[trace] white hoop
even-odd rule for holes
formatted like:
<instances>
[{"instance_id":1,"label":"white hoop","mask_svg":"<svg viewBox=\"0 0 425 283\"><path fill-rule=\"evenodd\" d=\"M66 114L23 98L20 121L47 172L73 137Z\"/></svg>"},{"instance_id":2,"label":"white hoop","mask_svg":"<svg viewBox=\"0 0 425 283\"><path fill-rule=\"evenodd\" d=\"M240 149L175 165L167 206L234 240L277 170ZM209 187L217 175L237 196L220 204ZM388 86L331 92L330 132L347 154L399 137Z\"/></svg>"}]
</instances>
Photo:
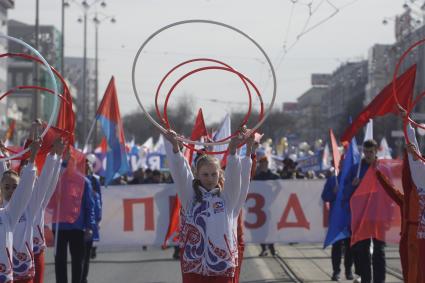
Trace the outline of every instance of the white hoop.
<instances>
[{"instance_id":1,"label":"white hoop","mask_svg":"<svg viewBox=\"0 0 425 283\"><path fill-rule=\"evenodd\" d=\"M212 24L224 27L235 31L243 36L252 42L260 51L266 59L270 67L273 79L273 95L271 103L262 119L246 134L250 135L258 129L264 122L271 112L271 110L275 102L277 87L276 76L274 68L270 59L266 53L260 45L252 38L248 35L242 31L234 27L220 22L208 20L195 19L193 20L188 20L176 22L163 27L153 33L146 39L137 52L137 53L133 62L132 71L132 86L138 103L144 113L148 119L155 126L161 131L166 134L167 130L158 123L155 120L146 110L142 104L136 87L135 74L136 64L142 51L149 42L156 36L160 33L170 28L180 25L194 23L201 23ZM189 139L182 137L178 136L177 139L183 142L191 144L209 146L217 145L226 144L230 142L230 140L219 142L205 142L193 141Z\"/></svg>"},{"instance_id":2,"label":"white hoop","mask_svg":"<svg viewBox=\"0 0 425 283\"><path fill-rule=\"evenodd\" d=\"M52 82L54 94L54 103L52 113L48 121L47 126L40 136L42 139L51 126L56 116L59 101L58 96L59 95L57 83L53 73L49 64L37 50L28 44L21 40L4 34L0 34L0 38L3 38L7 40L15 42L24 46L33 52L42 62L45 66L49 76ZM16 154L6 157L0 158L0 162L20 157L26 153L31 149L28 148Z\"/></svg>"}]
</instances>

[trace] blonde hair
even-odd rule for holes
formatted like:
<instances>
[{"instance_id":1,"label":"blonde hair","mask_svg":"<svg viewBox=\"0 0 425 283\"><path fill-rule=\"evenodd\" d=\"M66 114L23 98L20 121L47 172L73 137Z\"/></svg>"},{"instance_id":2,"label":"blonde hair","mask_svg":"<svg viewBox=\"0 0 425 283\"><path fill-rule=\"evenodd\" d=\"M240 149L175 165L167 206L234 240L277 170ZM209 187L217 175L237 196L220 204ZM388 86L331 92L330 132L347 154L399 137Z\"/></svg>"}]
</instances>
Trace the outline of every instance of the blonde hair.
<instances>
[{"instance_id":1,"label":"blonde hair","mask_svg":"<svg viewBox=\"0 0 425 283\"><path fill-rule=\"evenodd\" d=\"M1 178L0 185L0 189L3 190L3 183L6 177L7 178L16 178L19 183L19 181L20 177L18 173L14 170L9 169L4 172Z\"/></svg>"},{"instance_id":2,"label":"blonde hair","mask_svg":"<svg viewBox=\"0 0 425 283\"><path fill-rule=\"evenodd\" d=\"M3 174L1 180L2 183L4 179L6 177L15 177L19 179L20 177L17 171L10 169L8 170L6 170Z\"/></svg>"},{"instance_id":3,"label":"blonde hair","mask_svg":"<svg viewBox=\"0 0 425 283\"><path fill-rule=\"evenodd\" d=\"M218 187L220 188L219 192L217 193L218 197L223 189L224 181L224 175L220 165L220 161L216 158L210 155L204 154L202 154L202 155L198 157L195 163L195 167L196 173L198 173L201 167L208 164L214 164L216 167L219 173ZM198 178L194 178L193 183L192 183L195 194L195 201L198 202L202 202L202 193L200 189L201 183L201 182Z\"/></svg>"}]
</instances>

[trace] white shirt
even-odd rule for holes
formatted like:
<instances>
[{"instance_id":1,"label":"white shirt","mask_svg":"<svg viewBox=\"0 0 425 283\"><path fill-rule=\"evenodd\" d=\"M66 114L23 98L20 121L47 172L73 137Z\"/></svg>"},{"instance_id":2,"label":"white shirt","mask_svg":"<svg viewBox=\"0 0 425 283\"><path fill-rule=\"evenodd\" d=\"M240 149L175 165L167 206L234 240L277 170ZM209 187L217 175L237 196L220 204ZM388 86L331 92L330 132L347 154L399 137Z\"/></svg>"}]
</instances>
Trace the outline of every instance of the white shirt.
<instances>
[{"instance_id":1,"label":"white shirt","mask_svg":"<svg viewBox=\"0 0 425 283\"><path fill-rule=\"evenodd\" d=\"M12 259L13 251L13 232L18 222L31 198L32 192L34 187L36 176L36 169L32 163L25 166L22 170L20 181L16 189L8 203L4 203L4 207L0 207L0 283L9 282L13 281Z\"/></svg>"},{"instance_id":2,"label":"white shirt","mask_svg":"<svg viewBox=\"0 0 425 283\"><path fill-rule=\"evenodd\" d=\"M51 182L46 191L45 196L41 205L37 211L35 217L33 224L33 250L34 254L38 254L42 252L46 248L46 244L44 234L44 220L45 210L52 196L55 191L59 178L64 168L61 165L62 161L63 160L59 159L54 168L53 175Z\"/></svg>"},{"instance_id":3,"label":"white shirt","mask_svg":"<svg viewBox=\"0 0 425 283\"><path fill-rule=\"evenodd\" d=\"M22 280L34 277L35 273L33 253L33 224L35 217L35 215L44 199L45 195L53 176L53 171L59 160L56 155L49 155L46 158L41 174L37 179L29 202L19 220L13 232L13 270L14 274L13 276L14 280Z\"/></svg>"}]
</instances>

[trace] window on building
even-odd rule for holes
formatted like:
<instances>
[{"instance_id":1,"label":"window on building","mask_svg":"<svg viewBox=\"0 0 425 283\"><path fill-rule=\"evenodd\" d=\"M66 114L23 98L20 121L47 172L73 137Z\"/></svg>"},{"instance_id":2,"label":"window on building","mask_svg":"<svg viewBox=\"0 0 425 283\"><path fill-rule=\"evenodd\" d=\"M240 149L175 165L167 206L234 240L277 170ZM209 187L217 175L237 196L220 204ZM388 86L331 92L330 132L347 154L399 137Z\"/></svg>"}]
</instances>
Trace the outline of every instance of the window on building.
<instances>
[{"instance_id":1,"label":"window on building","mask_svg":"<svg viewBox=\"0 0 425 283\"><path fill-rule=\"evenodd\" d=\"M24 85L24 77L22 72L16 72L15 77L15 84L16 86L20 86Z\"/></svg>"}]
</instances>

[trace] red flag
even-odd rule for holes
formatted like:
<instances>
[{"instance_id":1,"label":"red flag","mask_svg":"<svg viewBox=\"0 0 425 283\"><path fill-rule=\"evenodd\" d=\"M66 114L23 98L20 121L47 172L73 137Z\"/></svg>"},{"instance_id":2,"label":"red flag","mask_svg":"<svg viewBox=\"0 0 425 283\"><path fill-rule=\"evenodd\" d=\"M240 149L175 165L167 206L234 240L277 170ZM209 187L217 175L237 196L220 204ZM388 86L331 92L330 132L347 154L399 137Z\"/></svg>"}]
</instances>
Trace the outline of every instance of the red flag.
<instances>
[{"instance_id":1,"label":"red flag","mask_svg":"<svg viewBox=\"0 0 425 283\"><path fill-rule=\"evenodd\" d=\"M191 136L191 140L195 141L200 139L200 138L204 136L208 136L208 133L205 124L203 116L202 109L200 108L197 115L194 126L192 130ZM190 149L187 149L185 153L185 158L188 160L189 164L192 164L193 154L195 147L193 144L188 145Z\"/></svg>"},{"instance_id":2,"label":"red flag","mask_svg":"<svg viewBox=\"0 0 425 283\"><path fill-rule=\"evenodd\" d=\"M63 138L68 136L68 132L55 127L51 126L47 132L43 137L41 147L37 154L35 161L36 166L38 170L38 174L40 174L44 165L47 155L50 151L52 147L55 140L59 138ZM28 159L31 154L28 152L21 157L20 156L21 163L19 167L19 171L23 167L24 161ZM23 147L26 148L34 141L28 139ZM46 126L46 122L43 125L44 129Z\"/></svg>"},{"instance_id":3,"label":"red flag","mask_svg":"<svg viewBox=\"0 0 425 283\"><path fill-rule=\"evenodd\" d=\"M95 152L100 153L106 154L108 146L107 142L106 137L103 137L101 140L100 144L99 145L95 150Z\"/></svg>"},{"instance_id":4,"label":"red flag","mask_svg":"<svg viewBox=\"0 0 425 283\"><path fill-rule=\"evenodd\" d=\"M181 204L177 195L176 195L174 203L173 208L170 214L170 220L166 235L163 243L162 248L166 248L168 240L174 235L176 236L172 239L175 241L178 239L176 239L177 237L179 232L180 222L180 214Z\"/></svg>"},{"instance_id":5,"label":"red flag","mask_svg":"<svg viewBox=\"0 0 425 283\"><path fill-rule=\"evenodd\" d=\"M62 173L58 182L55 192L50 200L46 213L46 223L53 222L61 222L74 223L80 215L81 203L84 191L86 159L85 155L81 152L70 146L70 153L71 157L66 168Z\"/></svg>"},{"instance_id":6,"label":"red flag","mask_svg":"<svg viewBox=\"0 0 425 283\"><path fill-rule=\"evenodd\" d=\"M75 114L72 108L72 97L70 93L68 88L64 85L64 94L63 97L65 98L60 100L60 108L59 110L56 124L57 128L61 129L67 132L68 132L68 143L71 145L75 144L74 143L75 117Z\"/></svg>"},{"instance_id":7,"label":"red flag","mask_svg":"<svg viewBox=\"0 0 425 283\"><path fill-rule=\"evenodd\" d=\"M332 129L329 129L329 133L330 137L332 150L333 162L334 167L336 176L338 175L339 171L339 167L341 159L341 155L339 151L337 142Z\"/></svg>"},{"instance_id":8,"label":"red flag","mask_svg":"<svg viewBox=\"0 0 425 283\"><path fill-rule=\"evenodd\" d=\"M378 116L383 116L389 113L397 114L398 112L397 106L392 92L393 90L393 85L391 83L385 87L357 117L349 127L345 131L341 138L341 142L348 143L360 128L361 128L371 119ZM407 109L412 97L416 73L416 65L414 65L396 79L396 89L399 102L405 109Z\"/></svg>"},{"instance_id":9,"label":"red flag","mask_svg":"<svg viewBox=\"0 0 425 283\"><path fill-rule=\"evenodd\" d=\"M52 147L55 140L59 138L63 138L67 136L67 132L61 129L51 126L53 127L50 127L46 134L43 138L42 143L42 145L38 153L35 161L39 172L41 172L41 168L44 166L45 160Z\"/></svg>"},{"instance_id":10,"label":"red flag","mask_svg":"<svg viewBox=\"0 0 425 283\"><path fill-rule=\"evenodd\" d=\"M119 108L117 96L117 91L115 85L115 80L113 76L108 85L102 100L96 114L96 118L100 123L102 129L107 141L108 146L107 150L106 167L104 176L106 185L110 184L117 174L122 175L127 174L130 170L125 147L125 143L124 130Z\"/></svg>"},{"instance_id":11,"label":"red flag","mask_svg":"<svg viewBox=\"0 0 425 283\"><path fill-rule=\"evenodd\" d=\"M13 139L16 123L16 121L12 119L11 119L8 130L7 131L5 135L5 142L8 141L12 140Z\"/></svg>"},{"instance_id":12,"label":"red flag","mask_svg":"<svg viewBox=\"0 0 425 283\"><path fill-rule=\"evenodd\" d=\"M351 244L353 245L357 242L365 239L374 238L389 243L398 243L400 236L400 229L401 217L399 208L387 194L382 186L376 176L376 171L379 170L388 177L392 185L401 189L401 178L402 162L399 160L379 160L376 165L371 165L350 200L351 216L351 231L352 229Z\"/></svg>"}]
</instances>

